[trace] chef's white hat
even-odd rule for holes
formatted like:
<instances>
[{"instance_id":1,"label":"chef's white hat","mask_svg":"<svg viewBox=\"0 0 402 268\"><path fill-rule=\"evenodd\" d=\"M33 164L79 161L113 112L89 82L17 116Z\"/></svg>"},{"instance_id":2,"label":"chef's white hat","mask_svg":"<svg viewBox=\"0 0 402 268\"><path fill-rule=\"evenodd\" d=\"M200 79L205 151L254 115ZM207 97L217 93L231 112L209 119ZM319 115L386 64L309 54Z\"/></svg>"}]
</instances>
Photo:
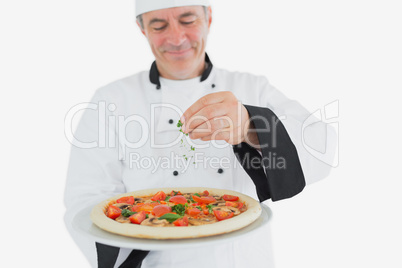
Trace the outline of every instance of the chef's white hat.
<instances>
[{"instance_id":1,"label":"chef's white hat","mask_svg":"<svg viewBox=\"0 0 402 268\"><path fill-rule=\"evenodd\" d=\"M175 7L188 6L193 6L198 5L205 6L209 6L209 0L135 0L136 2L136 16L150 11L169 8Z\"/></svg>"}]
</instances>

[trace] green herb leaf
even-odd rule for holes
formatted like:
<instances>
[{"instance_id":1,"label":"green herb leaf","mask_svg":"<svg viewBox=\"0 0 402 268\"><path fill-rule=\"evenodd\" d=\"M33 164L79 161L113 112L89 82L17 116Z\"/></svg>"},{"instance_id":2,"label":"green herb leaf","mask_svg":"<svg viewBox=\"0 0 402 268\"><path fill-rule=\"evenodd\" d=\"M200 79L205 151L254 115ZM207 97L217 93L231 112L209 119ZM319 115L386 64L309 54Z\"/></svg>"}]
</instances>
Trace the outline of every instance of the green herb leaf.
<instances>
[{"instance_id":1,"label":"green herb leaf","mask_svg":"<svg viewBox=\"0 0 402 268\"><path fill-rule=\"evenodd\" d=\"M181 216L177 214L176 214L169 213L165 214L157 219L161 220L164 219L165 219L171 223L176 220L180 218L181 218Z\"/></svg>"},{"instance_id":2,"label":"green herb leaf","mask_svg":"<svg viewBox=\"0 0 402 268\"><path fill-rule=\"evenodd\" d=\"M165 201L168 202L170 200L171 196L166 196Z\"/></svg>"},{"instance_id":3,"label":"green herb leaf","mask_svg":"<svg viewBox=\"0 0 402 268\"><path fill-rule=\"evenodd\" d=\"M196 206L196 208L198 208L201 212L202 210L202 208L200 206Z\"/></svg>"},{"instance_id":4,"label":"green herb leaf","mask_svg":"<svg viewBox=\"0 0 402 268\"><path fill-rule=\"evenodd\" d=\"M181 204L176 204L178 205L174 205L172 208L172 212L176 212L178 215L183 216L184 216L186 208Z\"/></svg>"},{"instance_id":5,"label":"green herb leaf","mask_svg":"<svg viewBox=\"0 0 402 268\"><path fill-rule=\"evenodd\" d=\"M201 197L200 194L196 193L193 195L200 197Z\"/></svg>"},{"instance_id":6,"label":"green herb leaf","mask_svg":"<svg viewBox=\"0 0 402 268\"><path fill-rule=\"evenodd\" d=\"M177 127L182 127L183 125L183 124L180 119L177 124Z\"/></svg>"},{"instance_id":7,"label":"green herb leaf","mask_svg":"<svg viewBox=\"0 0 402 268\"><path fill-rule=\"evenodd\" d=\"M138 212L133 212L127 209L123 209L121 213L122 216L126 217L130 217L132 215L137 213Z\"/></svg>"},{"instance_id":8,"label":"green herb leaf","mask_svg":"<svg viewBox=\"0 0 402 268\"><path fill-rule=\"evenodd\" d=\"M211 213L212 215L213 211L213 207L217 206L215 205L208 205L206 206L208 209L210 214Z\"/></svg>"}]
</instances>

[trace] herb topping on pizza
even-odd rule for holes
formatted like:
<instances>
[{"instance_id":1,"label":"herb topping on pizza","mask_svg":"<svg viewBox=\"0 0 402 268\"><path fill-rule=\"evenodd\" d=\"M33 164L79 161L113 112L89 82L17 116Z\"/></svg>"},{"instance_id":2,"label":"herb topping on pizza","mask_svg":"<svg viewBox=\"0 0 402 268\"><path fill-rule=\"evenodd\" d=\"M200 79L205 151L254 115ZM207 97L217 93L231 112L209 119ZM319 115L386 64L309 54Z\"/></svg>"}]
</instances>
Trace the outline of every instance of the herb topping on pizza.
<instances>
[{"instance_id":1,"label":"herb topping on pizza","mask_svg":"<svg viewBox=\"0 0 402 268\"><path fill-rule=\"evenodd\" d=\"M241 202L238 196L230 195L212 195L206 190L199 193L183 193L174 190L167 194L161 190L154 195L144 196L127 196L119 198L108 206L105 212L106 216L120 223L137 224L145 226L161 227L190 226L195 226L215 223L216 222L229 219L238 215L248 210L245 202Z\"/></svg>"}]
</instances>

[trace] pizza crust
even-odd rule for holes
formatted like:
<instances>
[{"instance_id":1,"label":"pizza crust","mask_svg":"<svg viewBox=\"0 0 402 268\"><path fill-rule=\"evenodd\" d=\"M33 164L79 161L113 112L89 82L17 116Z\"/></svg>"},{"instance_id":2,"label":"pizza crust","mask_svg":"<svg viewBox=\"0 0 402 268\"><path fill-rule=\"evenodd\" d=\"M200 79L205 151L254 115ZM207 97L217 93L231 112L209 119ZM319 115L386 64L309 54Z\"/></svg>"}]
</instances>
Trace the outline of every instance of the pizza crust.
<instances>
[{"instance_id":1,"label":"pizza crust","mask_svg":"<svg viewBox=\"0 0 402 268\"><path fill-rule=\"evenodd\" d=\"M120 235L139 238L154 239L179 239L203 237L217 235L232 232L247 226L256 220L261 214L262 210L259 202L252 198L239 192L222 189L199 187L189 187L183 188L177 187L173 188L158 188L142 190L121 194L104 201L94 207L90 216L93 223L103 230ZM222 195L226 194L238 196L242 202L245 202L248 210L235 217L215 223L198 226L178 227L155 227L120 223L107 217L105 213L110 204L114 204L117 199L126 196L135 196L133 197L153 195L159 191L163 191L169 194L172 190L179 191L183 193L193 193L202 192L206 189L212 195Z\"/></svg>"}]
</instances>

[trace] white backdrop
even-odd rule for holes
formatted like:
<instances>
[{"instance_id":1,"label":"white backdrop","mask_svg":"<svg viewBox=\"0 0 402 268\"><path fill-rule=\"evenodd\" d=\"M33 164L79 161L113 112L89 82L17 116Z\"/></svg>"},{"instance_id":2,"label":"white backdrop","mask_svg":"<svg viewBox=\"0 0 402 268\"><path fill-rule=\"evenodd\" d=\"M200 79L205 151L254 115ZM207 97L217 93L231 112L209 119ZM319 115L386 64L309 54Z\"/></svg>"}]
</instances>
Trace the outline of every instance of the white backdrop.
<instances>
[{"instance_id":1,"label":"white backdrop","mask_svg":"<svg viewBox=\"0 0 402 268\"><path fill-rule=\"evenodd\" d=\"M295 0L267 1L213 0L213 23L207 50L215 66L267 76L272 84L290 97L299 101L312 112L334 101L339 101L339 138L340 142L339 163L327 179L307 187L301 194L291 199L270 204L274 214L272 225L277 268L300 267L318 268L327 267L402 267L402 259L396 255L402 248L401 189L397 183L402 179L400 168L401 134L399 100L397 93L402 90L402 11L399 1L342 0L334 1ZM7 251L1 262L8 262L5 267L88 267L87 262L66 231L62 218L64 213L63 195L70 145L64 135L64 118L68 110L75 104L88 101L96 89L112 81L149 68L153 58L147 43L134 23L133 0L79 0L59 1L41 0L33 1L0 1L0 52L1 170L1 240Z\"/></svg>"}]
</instances>

